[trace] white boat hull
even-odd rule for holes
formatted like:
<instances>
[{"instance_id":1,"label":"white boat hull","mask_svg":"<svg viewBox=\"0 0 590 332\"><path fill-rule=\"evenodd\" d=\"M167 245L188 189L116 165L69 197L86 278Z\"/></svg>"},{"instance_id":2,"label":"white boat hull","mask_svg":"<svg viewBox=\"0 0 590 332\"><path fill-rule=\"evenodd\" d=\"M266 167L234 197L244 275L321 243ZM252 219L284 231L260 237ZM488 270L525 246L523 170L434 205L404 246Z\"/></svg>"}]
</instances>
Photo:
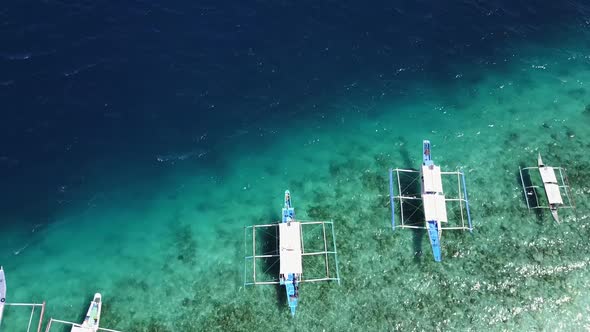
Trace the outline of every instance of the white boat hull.
<instances>
[{"instance_id":1,"label":"white boat hull","mask_svg":"<svg viewBox=\"0 0 590 332\"><path fill-rule=\"evenodd\" d=\"M6 284L4 271L2 267L0 267L0 325L1 325L3 314L3 312L6 300Z\"/></svg>"},{"instance_id":2,"label":"white boat hull","mask_svg":"<svg viewBox=\"0 0 590 332\"><path fill-rule=\"evenodd\" d=\"M101 310L102 302L101 293L95 293L94 297L89 306L87 313L83 322L80 326L73 326L71 332L95 332L98 330L99 326Z\"/></svg>"}]
</instances>

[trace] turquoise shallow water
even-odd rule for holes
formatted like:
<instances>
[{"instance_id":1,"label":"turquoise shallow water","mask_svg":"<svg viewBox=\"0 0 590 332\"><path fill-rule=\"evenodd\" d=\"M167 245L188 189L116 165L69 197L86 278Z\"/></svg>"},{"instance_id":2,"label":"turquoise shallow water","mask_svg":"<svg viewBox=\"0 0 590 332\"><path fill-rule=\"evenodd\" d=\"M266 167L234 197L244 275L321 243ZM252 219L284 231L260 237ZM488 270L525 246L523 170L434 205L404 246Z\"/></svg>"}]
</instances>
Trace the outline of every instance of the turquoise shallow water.
<instances>
[{"instance_id":1,"label":"turquoise shallow water","mask_svg":"<svg viewBox=\"0 0 590 332\"><path fill-rule=\"evenodd\" d=\"M155 160L122 164L113 159L89 166L92 179L49 221L0 233L0 259L6 270L10 302L47 301L47 317L80 321L93 294L101 291L104 300L102 326L128 331L268 330L277 329L321 331L388 330L554 330L580 331L589 329L588 218L590 122L588 85L590 53L581 43L565 41L550 46L515 46L496 63L477 63L458 68L456 74L434 84L425 77L400 93L378 77L342 83L342 89L300 107L317 108L317 112L285 128L279 118L241 129L213 147L208 155L163 164ZM278 221L284 189L291 189L299 219L333 219L335 226L342 284L303 284L297 317L292 320L276 286L243 287L243 226ZM443 236L443 263L434 263L426 235L404 230L391 232L387 178L389 167L418 167L422 139L431 139L435 161L447 170L465 169L475 230L472 234L450 231ZM576 212L563 212L563 223L557 226L546 212L538 216L527 211L519 185L518 166L534 166L539 151L547 164L566 166L577 206ZM27 312L9 307L1 330L17 331L16 326L26 324ZM420 75L421 69L400 67L399 75Z\"/></svg>"}]
</instances>

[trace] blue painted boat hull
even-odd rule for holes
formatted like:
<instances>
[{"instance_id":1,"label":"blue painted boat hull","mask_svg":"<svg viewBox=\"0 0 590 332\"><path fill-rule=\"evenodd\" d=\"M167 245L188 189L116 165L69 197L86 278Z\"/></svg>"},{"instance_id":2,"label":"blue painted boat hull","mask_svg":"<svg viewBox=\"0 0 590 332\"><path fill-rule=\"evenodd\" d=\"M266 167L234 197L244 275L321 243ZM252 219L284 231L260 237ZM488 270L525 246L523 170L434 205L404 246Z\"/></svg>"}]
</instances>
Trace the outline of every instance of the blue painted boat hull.
<instances>
[{"instance_id":1,"label":"blue painted boat hull","mask_svg":"<svg viewBox=\"0 0 590 332\"><path fill-rule=\"evenodd\" d=\"M431 155L431 145L429 140L423 140L423 164L428 166L433 164L433 163Z\"/></svg>"},{"instance_id":2,"label":"blue painted boat hull","mask_svg":"<svg viewBox=\"0 0 590 332\"><path fill-rule=\"evenodd\" d=\"M431 246L434 258L435 261L440 262L442 261L441 249L440 244L440 231L438 225L436 221L428 221L427 224L427 228Z\"/></svg>"},{"instance_id":3,"label":"blue painted boat hull","mask_svg":"<svg viewBox=\"0 0 590 332\"><path fill-rule=\"evenodd\" d=\"M284 203L285 201L284 207L282 210L282 222L285 223L295 220L295 216L294 209L291 204L291 198L289 190L285 190L285 196Z\"/></svg>"},{"instance_id":4,"label":"blue painted boat hull","mask_svg":"<svg viewBox=\"0 0 590 332\"><path fill-rule=\"evenodd\" d=\"M294 317L298 303L299 287L299 281L295 278L294 274L289 274L287 280L281 280L280 284L285 286L288 303L292 316Z\"/></svg>"}]
</instances>

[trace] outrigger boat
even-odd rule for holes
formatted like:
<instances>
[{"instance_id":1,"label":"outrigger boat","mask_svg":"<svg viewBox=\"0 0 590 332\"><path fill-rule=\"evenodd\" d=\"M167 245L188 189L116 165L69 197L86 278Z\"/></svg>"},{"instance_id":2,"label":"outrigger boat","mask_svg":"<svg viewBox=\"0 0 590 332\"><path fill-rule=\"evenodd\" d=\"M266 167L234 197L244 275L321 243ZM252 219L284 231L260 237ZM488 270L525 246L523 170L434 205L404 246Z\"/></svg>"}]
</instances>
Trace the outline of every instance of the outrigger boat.
<instances>
[{"instance_id":1,"label":"outrigger boat","mask_svg":"<svg viewBox=\"0 0 590 332\"><path fill-rule=\"evenodd\" d=\"M80 326L72 326L71 332L87 332L91 331L94 332L98 331L99 327L100 318L102 302L100 293L96 293L93 299L90 304L86 315L84 320Z\"/></svg>"},{"instance_id":2,"label":"outrigger boat","mask_svg":"<svg viewBox=\"0 0 590 332\"><path fill-rule=\"evenodd\" d=\"M543 161L540 153L538 153L537 163L537 167L526 167L520 169L521 182L525 193L526 204L529 209L537 209L548 208L550 211L554 220L558 223L560 223L558 212L558 208L575 208L575 204L570 195L571 191L565 170L561 167L553 167L545 165ZM536 191L542 187L531 184L527 186L525 183L525 177L522 171L528 171L533 168L537 168L539 172L547 200L547 206L537 204L539 201ZM564 203L562 195L562 188L568 203ZM530 200L534 198L536 205L532 206ZM555 173L556 169L559 173L559 180ZM530 180L530 175L526 178Z\"/></svg>"},{"instance_id":3,"label":"outrigger boat","mask_svg":"<svg viewBox=\"0 0 590 332\"><path fill-rule=\"evenodd\" d=\"M302 221L296 220L290 192L286 190L284 198L284 205L282 209L282 220L276 224L256 225L245 227L245 254L244 286L253 285L266 285L273 284L284 285L291 314L294 317L299 301L299 287L302 282L336 281L340 283L336 244L333 223L328 221ZM314 226L322 228L323 242L322 246L324 250L313 252L304 252L303 227L313 228ZM322 270L325 275L305 279L303 275L303 258L312 255L323 255L325 266ZM259 272L257 276L257 260L270 260L275 261L262 272L263 276L279 261L278 279L262 280ZM256 253L261 244L257 242L257 231L275 238L276 247L269 252ZM326 225L330 227L332 241L327 241ZM269 232L269 228L275 228L274 236ZM247 245L249 235L252 240L251 246ZM317 245L313 245L305 247L320 247ZM248 248L251 248L251 254L248 254ZM247 271L251 268L251 274ZM265 241L263 236L261 241Z\"/></svg>"},{"instance_id":4,"label":"outrigger boat","mask_svg":"<svg viewBox=\"0 0 590 332\"><path fill-rule=\"evenodd\" d=\"M389 173L390 181L390 200L392 216L392 230L396 229L395 216L395 204L394 199L398 199L400 204L401 224L396 227L419 229L427 229L433 254L434 260L438 262L442 261L441 244L442 230L467 230L472 231L472 225L465 181L465 177L463 171L453 172L442 172L439 166L435 165L431 153L431 143L427 140L423 140L423 162L420 171L405 169L390 169ZM448 223L446 203L450 201L458 202L461 213L461 226L442 226ZM443 190L442 175L457 176L458 198L446 198ZM412 187L417 180L415 176L420 173L420 194L410 192ZM410 220L421 208L424 215L423 221ZM397 177L399 196L394 196L394 171ZM404 212L404 203L414 210L408 217ZM411 178L402 187L401 174ZM467 216L467 225L465 224L464 209Z\"/></svg>"}]
</instances>

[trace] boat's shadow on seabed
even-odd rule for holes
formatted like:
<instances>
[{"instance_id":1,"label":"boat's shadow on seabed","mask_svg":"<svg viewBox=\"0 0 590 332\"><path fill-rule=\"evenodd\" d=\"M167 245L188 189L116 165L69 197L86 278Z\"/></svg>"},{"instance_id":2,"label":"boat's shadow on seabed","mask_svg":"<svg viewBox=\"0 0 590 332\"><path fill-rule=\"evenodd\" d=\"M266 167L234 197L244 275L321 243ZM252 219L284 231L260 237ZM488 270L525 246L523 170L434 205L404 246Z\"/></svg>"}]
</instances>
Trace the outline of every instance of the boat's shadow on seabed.
<instances>
[{"instance_id":1,"label":"boat's shadow on seabed","mask_svg":"<svg viewBox=\"0 0 590 332\"><path fill-rule=\"evenodd\" d=\"M404 218L404 224L407 225L424 226L425 218L423 210L422 204L417 201L413 201L414 204L405 203L403 208ZM400 184L403 191L400 195L407 196L413 196L420 197L420 175L416 173L416 178L406 176L400 177ZM426 233L426 230L422 228L411 228L412 234L414 255L416 261L419 261L422 255L422 250L423 240Z\"/></svg>"},{"instance_id":2,"label":"boat's shadow on seabed","mask_svg":"<svg viewBox=\"0 0 590 332\"><path fill-rule=\"evenodd\" d=\"M528 189L526 192L522 190L524 203L529 205L534 212L538 221L543 221L543 213L542 209L532 209L534 207L538 207L539 203L532 189ZM515 176L519 187L523 185L526 187L532 186L533 184L528 170L523 170L522 173L522 180L520 172L516 172ZM521 169L527 167L522 163L520 163L519 166Z\"/></svg>"},{"instance_id":3,"label":"boat's shadow on seabed","mask_svg":"<svg viewBox=\"0 0 590 332\"><path fill-rule=\"evenodd\" d=\"M415 204L404 204L404 224L411 225L423 226L425 222L425 218L421 203L416 202ZM420 176L418 172L415 176L406 176L400 177L400 188L402 188L402 192L398 193L402 196L410 196L421 197ZM417 229L411 228L412 233L414 254L414 260L419 262L423 254L422 249L423 240L426 232L426 230L421 228ZM411 160L406 141L403 137L398 138L404 143L400 148L401 158L405 169L420 171L410 166L416 164Z\"/></svg>"},{"instance_id":4,"label":"boat's shadow on seabed","mask_svg":"<svg viewBox=\"0 0 590 332\"><path fill-rule=\"evenodd\" d=\"M260 233L261 245L261 249L264 254L279 255L278 246L278 232L275 236L274 229L271 231ZM278 257L274 258L265 259L262 267L265 274L273 277L273 280L277 280L280 272L280 261ZM287 301L286 295L283 286L278 285L275 287L277 296L277 306L279 307L284 306ZM277 218L274 214L269 212L267 220L273 220Z\"/></svg>"}]
</instances>

